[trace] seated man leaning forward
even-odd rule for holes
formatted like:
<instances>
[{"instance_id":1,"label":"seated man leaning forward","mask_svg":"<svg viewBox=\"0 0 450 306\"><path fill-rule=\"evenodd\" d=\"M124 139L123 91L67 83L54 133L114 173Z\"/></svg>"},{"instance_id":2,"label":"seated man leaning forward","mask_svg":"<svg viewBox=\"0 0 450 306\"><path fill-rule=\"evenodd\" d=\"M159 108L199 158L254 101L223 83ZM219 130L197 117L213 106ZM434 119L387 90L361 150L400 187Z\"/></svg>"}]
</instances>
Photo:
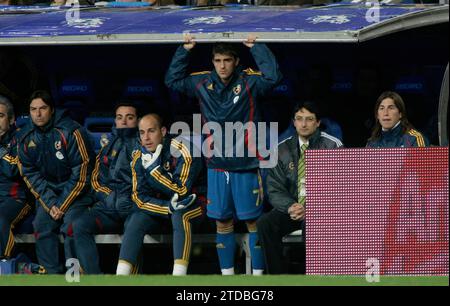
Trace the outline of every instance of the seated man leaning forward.
<instances>
[{"instance_id":1,"label":"seated man leaning forward","mask_svg":"<svg viewBox=\"0 0 450 306\"><path fill-rule=\"evenodd\" d=\"M192 242L192 227L196 225L203 213L196 196L194 186L202 169L202 158L192 156L193 147L189 147L180 137L176 138L168 134L160 116L156 114L148 114L141 119L138 126L141 144L134 152L131 165L132 169L132 199L135 204L130 219L126 222L117 270L117 275L128 275L137 270L138 257L141 250L145 234L157 231L166 222L170 219L172 224L173 232L173 252L174 258L173 275L186 275L188 266Z\"/></svg>"}]
</instances>

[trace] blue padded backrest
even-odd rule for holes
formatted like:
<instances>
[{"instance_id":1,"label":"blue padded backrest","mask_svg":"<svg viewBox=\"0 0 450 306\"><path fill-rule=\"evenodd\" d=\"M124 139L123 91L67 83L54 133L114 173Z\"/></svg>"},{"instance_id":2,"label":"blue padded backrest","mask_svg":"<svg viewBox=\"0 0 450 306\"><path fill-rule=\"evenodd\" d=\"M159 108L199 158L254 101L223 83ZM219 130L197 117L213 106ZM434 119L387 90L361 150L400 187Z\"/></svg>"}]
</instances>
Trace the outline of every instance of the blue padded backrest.
<instances>
[{"instance_id":1,"label":"blue padded backrest","mask_svg":"<svg viewBox=\"0 0 450 306\"><path fill-rule=\"evenodd\" d=\"M124 97L134 98L138 97L141 98L145 97L158 98L161 94L160 89L160 85L157 80L149 79L142 79L137 78L128 80L124 89Z\"/></svg>"},{"instance_id":2,"label":"blue padded backrest","mask_svg":"<svg viewBox=\"0 0 450 306\"><path fill-rule=\"evenodd\" d=\"M111 139L111 134L112 128L114 124L114 118L110 117L86 117L84 125L91 137L91 141L93 146L94 151L97 153L106 143L105 141Z\"/></svg>"}]
</instances>

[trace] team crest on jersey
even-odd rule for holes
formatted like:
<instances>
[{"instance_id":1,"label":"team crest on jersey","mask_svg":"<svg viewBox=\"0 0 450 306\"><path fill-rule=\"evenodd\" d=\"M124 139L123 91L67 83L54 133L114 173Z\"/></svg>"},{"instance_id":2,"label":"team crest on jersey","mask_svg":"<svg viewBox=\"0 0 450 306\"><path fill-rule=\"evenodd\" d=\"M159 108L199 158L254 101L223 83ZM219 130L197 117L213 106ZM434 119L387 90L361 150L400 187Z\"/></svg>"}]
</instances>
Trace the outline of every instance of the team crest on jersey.
<instances>
[{"instance_id":1,"label":"team crest on jersey","mask_svg":"<svg viewBox=\"0 0 450 306\"><path fill-rule=\"evenodd\" d=\"M233 88L233 91L235 95L239 95L241 91L241 85L239 84Z\"/></svg>"},{"instance_id":2,"label":"team crest on jersey","mask_svg":"<svg viewBox=\"0 0 450 306\"><path fill-rule=\"evenodd\" d=\"M168 161L164 164L163 168L167 171L171 170L170 169L170 164Z\"/></svg>"},{"instance_id":3,"label":"team crest on jersey","mask_svg":"<svg viewBox=\"0 0 450 306\"><path fill-rule=\"evenodd\" d=\"M290 162L288 166L288 167L291 171L294 170L294 162Z\"/></svg>"},{"instance_id":4,"label":"team crest on jersey","mask_svg":"<svg viewBox=\"0 0 450 306\"><path fill-rule=\"evenodd\" d=\"M61 141L55 141L54 145L56 150L61 150L62 146L62 145Z\"/></svg>"},{"instance_id":5,"label":"team crest on jersey","mask_svg":"<svg viewBox=\"0 0 450 306\"><path fill-rule=\"evenodd\" d=\"M214 90L214 87L212 83L208 85L207 88L209 90Z\"/></svg>"},{"instance_id":6,"label":"team crest on jersey","mask_svg":"<svg viewBox=\"0 0 450 306\"><path fill-rule=\"evenodd\" d=\"M103 147L109 144L109 140L107 134L102 134L100 138L100 145Z\"/></svg>"},{"instance_id":7,"label":"team crest on jersey","mask_svg":"<svg viewBox=\"0 0 450 306\"><path fill-rule=\"evenodd\" d=\"M28 148L32 148L37 146L36 145L33 140L29 140L31 141L28 143Z\"/></svg>"},{"instance_id":8,"label":"team crest on jersey","mask_svg":"<svg viewBox=\"0 0 450 306\"><path fill-rule=\"evenodd\" d=\"M56 155L56 156L59 160L63 160L64 159L64 155L59 151L57 151L55 155Z\"/></svg>"}]
</instances>

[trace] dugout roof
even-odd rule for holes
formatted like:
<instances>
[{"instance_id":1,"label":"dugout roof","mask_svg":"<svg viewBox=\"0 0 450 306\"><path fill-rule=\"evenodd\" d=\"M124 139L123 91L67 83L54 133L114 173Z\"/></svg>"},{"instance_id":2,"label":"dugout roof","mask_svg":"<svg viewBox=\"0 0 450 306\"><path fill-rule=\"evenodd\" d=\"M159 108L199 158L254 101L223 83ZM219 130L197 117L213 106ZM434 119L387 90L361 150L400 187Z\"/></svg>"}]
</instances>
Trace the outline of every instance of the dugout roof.
<instances>
[{"instance_id":1,"label":"dugout roof","mask_svg":"<svg viewBox=\"0 0 450 306\"><path fill-rule=\"evenodd\" d=\"M250 32L257 33L259 41L287 43L326 42L358 43L400 31L425 26L449 22L449 5L381 5L379 12L379 22L377 13L364 4L346 4L340 3L323 6L296 7L286 6L280 7L236 5L213 7L81 7L78 14L74 9L54 7L0 7L0 45L24 45L125 44L179 43L183 41L182 33L187 32L194 33L198 42L229 41L242 41Z\"/></svg>"}]
</instances>

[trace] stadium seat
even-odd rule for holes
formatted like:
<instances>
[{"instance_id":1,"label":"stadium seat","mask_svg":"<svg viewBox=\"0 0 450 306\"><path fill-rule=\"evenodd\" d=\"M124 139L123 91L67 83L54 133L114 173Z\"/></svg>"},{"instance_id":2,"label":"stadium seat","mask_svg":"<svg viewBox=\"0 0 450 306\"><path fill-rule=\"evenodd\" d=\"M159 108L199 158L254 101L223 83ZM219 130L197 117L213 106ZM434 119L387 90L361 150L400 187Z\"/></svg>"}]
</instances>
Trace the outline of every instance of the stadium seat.
<instances>
[{"instance_id":1,"label":"stadium seat","mask_svg":"<svg viewBox=\"0 0 450 306\"><path fill-rule=\"evenodd\" d=\"M159 98L161 95L160 90L160 86L157 80L133 78L128 80L125 87L124 95L125 97L145 99L146 98Z\"/></svg>"},{"instance_id":2,"label":"stadium seat","mask_svg":"<svg viewBox=\"0 0 450 306\"><path fill-rule=\"evenodd\" d=\"M264 106L261 108L263 115L264 121L269 122L278 122L280 129L284 130L290 120L290 116L289 112L295 102L294 96L294 87L291 79L284 78L280 84L276 87L266 96L261 99L261 104ZM280 111L281 108L287 111Z\"/></svg>"},{"instance_id":3,"label":"stadium seat","mask_svg":"<svg viewBox=\"0 0 450 306\"><path fill-rule=\"evenodd\" d=\"M16 127L18 128L22 128L28 123L30 119L28 115L23 115L16 118Z\"/></svg>"},{"instance_id":4,"label":"stadium seat","mask_svg":"<svg viewBox=\"0 0 450 306\"><path fill-rule=\"evenodd\" d=\"M91 138L92 147L96 153L105 145L107 144L111 137L111 133L114 122L114 118L110 117L87 117L85 120L84 126L90 134Z\"/></svg>"},{"instance_id":5,"label":"stadium seat","mask_svg":"<svg viewBox=\"0 0 450 306\"><path fill-rule=\"evenodd\" d=\"M320 129L328 134L337 138L342 141L343 141L343 135L342 130L340 126L337 122L330 118L326 117L322 117L321 122ZM279 135L278 139L280 143L281 142L285 140L291 136L295 135L295 128L293 124L291 123L287 129Z\"/></svg>"},{"instance_id":6,"label":"stadium seat","mask_svg":"<svg viewBox=\"0 0 450 306\"><path fill-rule=\"evenodd\" d=\"M425 80L423 76L415 75L411 76L405 76L399 77L395 85L395 91L401 95L404 94L424 94L425 90Z\"/></svg>"},{"instance_id":7,"label":"stadium seat","mask_svg":"<svg viewBox=\"0 0 450 306\"><path fill-rule=\"evenodd\" d=\"M78 77L68 78L64 79L58 87L57 99L58 105L63 108L68 110L71 118L82 124L84 123L84 119L88 116L89 112L89 106L93 104L93 89L92 82L93 81Z\"/></svg>"},{"instance_id":8,"label":"stadium seat","mask_svg":"<svg viewBox=\"0 0 450 306\"><path fill-rule=\"evenodd\" d=\"M413 123L415 128L421 131L426 128L428 122L435 112L432 110L437 108L437 104L432 105L433 101L427 101L425 93L428 91L426 79L421 73L415 72L398 77L396 81L393 89L400 95L407 106L408 120Z\"/></svg>"},{"instance_id":9,"label":"stadium seat","mask_svg":"<svg viewBox=\"0 0 450 306\"><path fill-rule=\"evenodd\" d=\"M342 141L343 141L343 134L341 126L335 121L332 119L328 117L325 117L321 118L321 130L337 138Z\"/></svg>"},{"instance_id":10,"label":"stadium seat","mask_svg":"<svg viewBox=\"0 0 450 306\"><path fill-rule=\"evenodd\" d=\"M289 78L284 78L278 86L274 88L270 95L271 96L276 96L293 97L293 85Z\"/></svg>"},{"instance_id":11,"label":"stadium seat","mask_svg":"<svg viewBox=\"0 0 450 306\"><path fill-rule=\"evenodd\" d=\"M143 78L130 78L126 83L124 88L123 95L124 98L135 101L140 106L149 111L164 112L169 105L165 99L163 93L163 85L157 79Z\"/></svg>"},{"instance_id":12,"label":"stadium seat","mask_svg":"<svg viewBox=\"0 0 450 306\"><path fill-rule=\"evenodd\" d=\"M336 94L343 94L350 93L353 91L354 87L353 72L349 69L337 69L333 71L332 76L332 82L330 90L333 94L333 96Z\"/></svg>"}]
</instances>

